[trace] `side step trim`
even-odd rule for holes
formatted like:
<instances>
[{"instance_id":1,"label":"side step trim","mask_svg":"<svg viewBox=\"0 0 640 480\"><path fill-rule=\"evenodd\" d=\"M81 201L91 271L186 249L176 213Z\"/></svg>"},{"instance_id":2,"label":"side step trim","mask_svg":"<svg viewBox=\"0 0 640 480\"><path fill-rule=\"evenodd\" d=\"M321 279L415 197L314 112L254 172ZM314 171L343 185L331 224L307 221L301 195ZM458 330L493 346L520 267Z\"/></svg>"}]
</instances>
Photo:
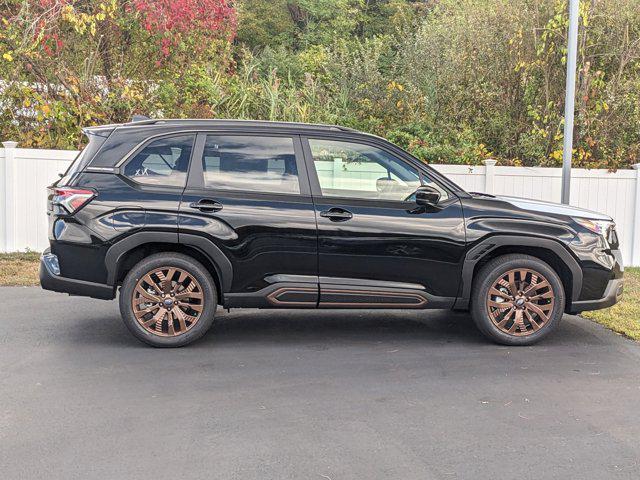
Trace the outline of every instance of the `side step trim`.
<instances>
[{"instance_id":1,"label":"side step trim","mask_svg":"<svg viewBox=\"0 0 640 480\"><path fill-rule=\"evenodd\" d=\"M266 296L266 298L273 306L284 306L317 307L318 289L310 287L280 287Z\"/></svg>"},{"instance_id":2,"label":"side step trim","mask_svg":"<svg viewBox=\"0 0 640 480\"><path fill-rule=\"evenodd\" d=\"M315 308L352 309L356 308L397 309L415 309L438 308L447 309L453 306L455 298L434 296L426 292L423 285L397 282L386 282L362 279L343 279L285 274L269 276L264 280L274 282L255 292L235 293L227 293L224 297L224 308Z\"/></svg>"},{"instance_id":3,"label":"side step trim","mask_svg":"<svg viewBox=\"0 0 640 480\"><path fill-rule=\"evenodd\" d=\"M413 292L397 290L387 290L367 288L355 288L351 286L344 288L327 287L321 284L321 293L319 307L322 308L425 308L428 303L428 299L423 292Z\"/></svg>"}]
</instances>

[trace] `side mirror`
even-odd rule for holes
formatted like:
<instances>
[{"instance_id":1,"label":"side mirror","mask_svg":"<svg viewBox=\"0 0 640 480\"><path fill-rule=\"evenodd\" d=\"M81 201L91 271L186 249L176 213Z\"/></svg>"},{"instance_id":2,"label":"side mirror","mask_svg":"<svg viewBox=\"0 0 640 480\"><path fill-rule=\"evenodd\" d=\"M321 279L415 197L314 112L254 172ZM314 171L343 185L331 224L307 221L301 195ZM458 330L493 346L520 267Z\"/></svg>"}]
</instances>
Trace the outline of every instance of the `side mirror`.
<instances>
[{"instance_id":1,"label":"side mirror","mask_svg":"<svg viewBox=\"0 0 640 480\"><path fill-rule=\"evenodd\" d=\"M441 194L437 189L431 186L426 185L418 188L415 193L415 201L417 205L422 206L436 206L440 200Z\"/></svg>"}]
</instances>

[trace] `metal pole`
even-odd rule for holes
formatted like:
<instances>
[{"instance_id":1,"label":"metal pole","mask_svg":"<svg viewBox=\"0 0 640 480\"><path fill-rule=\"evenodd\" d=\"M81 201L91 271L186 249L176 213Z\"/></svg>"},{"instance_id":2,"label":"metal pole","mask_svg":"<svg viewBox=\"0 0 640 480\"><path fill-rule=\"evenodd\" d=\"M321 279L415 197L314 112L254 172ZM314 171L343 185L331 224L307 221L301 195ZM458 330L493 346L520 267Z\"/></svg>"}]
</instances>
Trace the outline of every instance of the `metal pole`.
<instances>
[{"instance_id":1,"label":"metal pole","mask_svg":"<svg viewBox=\"0 0 640 480\"><path fill-rule=\"evenodd\" d=\"M562 191L561 200L563 204L569 204L570 196L570 184L573 142L575 95L577 52L578 29L579 13L579 0L569 0L569 24L567 54L566 87L565 102L564 129L563 156L562 183Z\"/></svg>"}]
</instances>

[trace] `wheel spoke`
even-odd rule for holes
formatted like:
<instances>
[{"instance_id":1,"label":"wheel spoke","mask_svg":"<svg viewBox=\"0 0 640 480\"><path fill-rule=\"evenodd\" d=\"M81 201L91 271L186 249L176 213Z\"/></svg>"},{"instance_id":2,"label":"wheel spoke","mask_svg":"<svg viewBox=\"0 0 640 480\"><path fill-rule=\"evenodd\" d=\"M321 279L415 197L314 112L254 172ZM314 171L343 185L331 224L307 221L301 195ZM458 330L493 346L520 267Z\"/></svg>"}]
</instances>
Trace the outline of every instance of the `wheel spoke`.
<instances>
[{"instance_id":1,"label":"wheel spoke","mask_svg":"<svg viewBox=\"0 0 640 480\"><path fill-rule=\"evenodd\" d=\"M156 304L155 304L143 309L135 311L136 316L142 316L155 310L159 308L160 308L160 306Z\"/></svg>"},{"instance_id":2,"label":"wheel spoke","mask_svg":"<svg viewBox=\"0 0 640 480\"><path fill-rule=\"evenodd\" d=\"M137 293L144 298L153 302L158 302L162 299L160 297L155 295L151 294L145 290L143 288L140 284L136 288L134 293L138 292Z\"/></svg>"},{"instance_id":3,"label":"wheel spoke","mask_svg":"<svg viewBox=\"0 0 640 480\"><path fill-rule=\"evenodd\" d=\"M514 298L518 293L517 288L515 282L515 271L513 270L508 273L508 278L509 288L512 295Z\"/></svg>"},{"instance_id":4,"label":"wheel spoke","mask_svg":"<svg viewBox=\"0 0 640 480\"><path fill-rule=\"evenodd\" d=\"M545 312L537 305L533 303L529 302L525 304L526 308L530 310L534 313L536 313L543 322L545 322L549 320L549 315Z\"/></svg>"},{"instance_id":5,"label":"wheel spoke","mask_svg":"<svg viewBox=\"0 0 640 480\"><path fill-rule=\"evenodd\" d=\"M188 278L188 274L184 271L180 271L180 274L175 286L173 288L171 293L176 294L181 286L183 286L184 281Z\"/></svg>"},{"instance_id":6,"label":"wheel spoke","mask_svg":"<svg viewBox=\"0 0 640 480\"><path fill-rule=\"evenodd\" d=\"M513 315L515 311L512 309L513 310L509 310L502 319L497 325L499 328L503 328L511 318Z\"/></svg>"},{"instance_id":7,"label":"wheel spoke","mask_svg":"<svg viewBox=\"0 0 640 480\"><path fill-rule=\"evenodd\" d=\"M525 309L524 313L530 323L531 326L534 331L540 330L541 326L536 321L527 309L526 311Z\"/></svg>"},{"instance_id":8,"label":"wheel spoke","mask_svg":"<svg viewBox=\"0 0 640 480\"><path fill-rule=\"evenodd\" d=\"M492 300L488 300L487 303L488 306L500 309L505 309L510 308L514 305L513 304L512 302L497 302Z\"/></svg>"},{"instance_id":9,"label":"wheel spoke","mask_svg":"<svg viewBox=\"0 0 640 480\"><path fill-rule=\"evenodd\" d=\"M163 320L166 313L165 309L161 308L151 319L144 321L142 321L142 324L146 327L150 327L150 326L162 321Z\"/></svg>"},{"instance_id":10,"label":"wheel spoke","mask_svg":"<svg viewBox=\"0 0 640 480\"><path fill-rule=\"evenodd\" d=\"M546 287L550 287L550 286L546 280L544 281L539 283L535 285L530 286L527 290L523 292L525 294L523 295L527 295L531 292L537 291L541 289Z\"/></svg>"},{"instance_id":11,"label":"wheel spoke","mask_svg":"<svg viewBox=\"0 0 640 480\"><path fill-rule=\"evenodd\" d=\"M185 308L187 307L194 310L198 312L202 312L204 306L199 304L192 304L184 302L183 301L180 305L180 306Z\"/></svg>"},{"instance_id":12,"label":"wheel spoke","mask_svg":"<svg viewBox=\"0 0 640 480\"><path fill-rule=\"evenodd\" d=\"M165 278L162 283L163 291L166 294L170 293L172 289L172 285L171 282L176 270L175 268L170 268Z\"/></svg>"},{"instance_id":13,"label":"wheel spoke","mask_svg":"<svg viewBox=\"0 0 640 480\"><path fill-rule=\"evenodd\" d=\"M173 310L172 310L175 316L178 320L180 327L180 329L182 332L187 330L187 327L185 319L185 315L179 307L175 306L174 305Z\"/></svg>"},{"instance_id":14,"label":"wheel spoke","mask_svg":"<svg viewBox=\"0 0 640 480\"><path fill-rule=\"evenodd\" d=\"M155 290L156 294L160 294L162 292L162 288L161 287L156 281L152 279L151 274L148 274L143 277L143 280L147 283Z\"/></svg>"},{"instance_id":15,"label":"wheel spoke","mask_svg":"<svg viewBox=\"0 0 640 480\"><path fill-rule=\"evenodd\" d=\"M175 295L175 298L179 300L188 298L191 299L200 299L204 298L202 292L184 292L184 291Z\"/></svg>"},{"instance_id":16,"label":"wheel spoke","mask_svg":"<svg viewBox=\"0 0 640 480\"><path fill-rule=\"evenodd\" d=\"M511 299L511 296L510 295L499 290L494 287L491 287L489 292L492 296L493 295L509 300Z\"/></svg>"},{"instance_id":17,"label":"wheel spoke","mask_svg":"<svg viewBox=\"0 0 640 480\"><path fill-rule=\"evenodd\" d=\"M171 335L175 335L174 317L172 311L173 310L171 310L167 312L168 327L168 334Z\"/></svg>"},{"instance_id":18,"label":"wheel spoke","mask_svg":"<svg viewBox=\"0 0 640 480\"><path fill-rule=\"evenodd\" d=\"M530 301L534 300L545 299L549 299L554 298L554 294L550 289L549 291L539 294L530 297L529 299Z\"/></svg>"},{"instance_id":19,"label":"wheel spoke","mask_svg":"<svg viewBox=\"0 0 640 480\"><path fill-rule=\"evenodd\" d=\"M514 323L517 324L519 329L521 333L525 333L526 331L526 327L524 323L523 314L523 310L521 309L517 309L515 313L515 319Z\"/></svg>"}]
</instances>

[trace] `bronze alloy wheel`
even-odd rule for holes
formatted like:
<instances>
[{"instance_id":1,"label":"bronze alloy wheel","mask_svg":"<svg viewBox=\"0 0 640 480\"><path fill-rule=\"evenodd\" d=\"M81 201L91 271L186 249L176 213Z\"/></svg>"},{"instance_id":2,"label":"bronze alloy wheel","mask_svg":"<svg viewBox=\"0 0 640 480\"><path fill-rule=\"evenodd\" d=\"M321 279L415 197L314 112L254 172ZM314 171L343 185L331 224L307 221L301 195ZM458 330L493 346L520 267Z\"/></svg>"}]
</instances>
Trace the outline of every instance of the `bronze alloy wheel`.
<instances>
[{"instance_id":1,"label":"bronze alloy wheel","mask_svg":"<svg viewBox=\"0 0 640 480\"><path fill-rule=\"evenodd\" d=\"M536 271L525 268L516 268L506 272L490 287L486 301L489 316L494 325L503 332L515 336L525 336L530 335L542 328L550 321L554 306L555 295L551 285L545 277Z\"/></svg>"},{"instance_id":2,"label":"bronze alloy wheel","mask_svg":"<svg viewBox=\"0 0 640 480\"><path fill-rule=\"evenodd\" d=\"M138 280L132 295L132 307L135 318L143 328L154 335L171 337L180 335L190 330L200 319L204 306L203 288L193 275L182 269L174 267L160 267L151 271Z\"/></svg>"}]
</instances>

